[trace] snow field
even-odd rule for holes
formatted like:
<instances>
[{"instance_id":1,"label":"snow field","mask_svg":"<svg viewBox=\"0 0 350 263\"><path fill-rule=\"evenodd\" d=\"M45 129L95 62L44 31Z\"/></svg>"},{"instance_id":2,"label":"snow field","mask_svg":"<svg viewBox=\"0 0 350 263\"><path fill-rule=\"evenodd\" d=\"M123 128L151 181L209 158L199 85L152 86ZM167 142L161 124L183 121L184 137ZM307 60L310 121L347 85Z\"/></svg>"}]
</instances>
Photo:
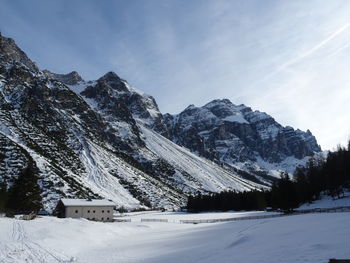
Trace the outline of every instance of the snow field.
<instances>
[{"instance_id":1,"label":"snow field","mask_svg":"<svg viewBox=\"0 0 350 263\"><path fill-rule=\"evenodd\" d=\"M14 219L0 218L0 262L87 262L121 263L126 262L164 263L179 262L189 263L236 262L287 262L328 262L328 258L350 258L349 242L350 232L350 213L333 213L329 214L312 214L257 220L251 220L213 224L201 224L197 225L185 224L141 223L137 222L125 223L107 223L93 222L82 219L59 219L51 217L39 218L32 221L21 221Z\"/></svg>"}]
</instances>

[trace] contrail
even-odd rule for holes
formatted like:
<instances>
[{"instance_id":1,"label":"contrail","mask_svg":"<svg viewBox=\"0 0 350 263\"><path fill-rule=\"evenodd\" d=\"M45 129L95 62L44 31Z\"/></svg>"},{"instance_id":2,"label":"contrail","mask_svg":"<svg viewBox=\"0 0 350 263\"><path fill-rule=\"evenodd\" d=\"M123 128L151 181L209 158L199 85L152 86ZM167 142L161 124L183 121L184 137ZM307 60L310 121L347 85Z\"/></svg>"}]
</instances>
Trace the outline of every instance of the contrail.
<instances>
[{"instance_id":1,"label":"contrail","mask_svg":"<svg viewBox=\"0 0 350 263\"><path fill-rule=\"evenodd\" d=\"M342 52L343 50L347 49L350 45L350 41L348 42L347 42L342 46L336 50L332 53L331 52L330 56L335 56Z\"/></svg>"},{"instance_id":2,"label":"contrail","mask_svg":"<svg viewBox=\"0 0 350 263\"><path fill-rule=\"evenodd\" d=\"M257 82L261 82L265 81L278 73L283 70L296 63L305 58L309 56L324 46L329 42L345 31L350 28L350 23L348 23L343 26L328 37L316 45L299 56L283 64L274 71L267 75L259 81Z\"/></svg>"}]
</instances>

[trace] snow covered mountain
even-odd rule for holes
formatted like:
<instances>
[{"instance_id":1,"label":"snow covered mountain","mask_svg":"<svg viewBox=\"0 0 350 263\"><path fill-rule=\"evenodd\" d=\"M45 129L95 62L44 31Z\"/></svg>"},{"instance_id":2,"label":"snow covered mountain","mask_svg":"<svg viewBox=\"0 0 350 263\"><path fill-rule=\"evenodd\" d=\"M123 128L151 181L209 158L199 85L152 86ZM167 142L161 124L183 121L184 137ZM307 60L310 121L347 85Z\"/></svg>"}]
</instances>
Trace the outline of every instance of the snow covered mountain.
<instances>
[{"instance_id":1,"label":"snow covered mountain","mask_svg":"<svg viewBox=\"0 0 350 263\"><path fill-rule=\"evenodd\" d=\"M254 111L250 108L244 105L235 105L227 99L215 100L201 107L197 107L191 105L178 115L174 115L166 114L164 117L167 125L171 140L178 144L187 148L198 155L202 156L226 167L239 168L259 175L260 172L265 171L271 175L278 174L277 171L282 170L292 172L298 164L304 164L307 158L321 151L321 149L316 140L309 130L306 132L299 130L294 130L291 126L284 127L278 123L270 116L264 112Z\"/></svg>"},{"instance_id":2,"label":"snow covered mountain","mask_svg":"<svg viewBox=\"0 0 350 263\"><path fill-rule=\"evenodd\" d=\"M186 200L186 196L198 192L214 192L231 189L240 191L263 187L262 184L245 179L238 173L198 156L168 140L170 133L162 115L159 111L154 98L132 88L112 71L95 81L84 81L76 71L65 75L40 70L16 45L12 39L0 36L0 186L9 189L14 184L23 170L29 167L37 180L45 208L51 209L60 197L101 197L112 199L118 206L133 207L159 207L172 208L182 206Z\"/></svg>"}]
</instances>

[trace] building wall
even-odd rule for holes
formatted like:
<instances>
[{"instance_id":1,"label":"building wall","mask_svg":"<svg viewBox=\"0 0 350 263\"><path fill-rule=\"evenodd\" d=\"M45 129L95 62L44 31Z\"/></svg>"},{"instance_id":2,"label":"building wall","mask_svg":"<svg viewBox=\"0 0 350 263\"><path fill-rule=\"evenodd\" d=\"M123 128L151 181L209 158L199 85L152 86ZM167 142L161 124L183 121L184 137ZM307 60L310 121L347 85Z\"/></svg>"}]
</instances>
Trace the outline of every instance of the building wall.
<instances>
[{"instance_id":1,"label":"building wall","mask_svg":"<svg viewBox=\"0 0 350 263\"><path fill-rule=\"evenodd\" d=\"M65 216L71 218L85 218L90 220L101 221L113 221L113 206L70 206L65 208L66 210Z\"/></svg>"}]
</instances>

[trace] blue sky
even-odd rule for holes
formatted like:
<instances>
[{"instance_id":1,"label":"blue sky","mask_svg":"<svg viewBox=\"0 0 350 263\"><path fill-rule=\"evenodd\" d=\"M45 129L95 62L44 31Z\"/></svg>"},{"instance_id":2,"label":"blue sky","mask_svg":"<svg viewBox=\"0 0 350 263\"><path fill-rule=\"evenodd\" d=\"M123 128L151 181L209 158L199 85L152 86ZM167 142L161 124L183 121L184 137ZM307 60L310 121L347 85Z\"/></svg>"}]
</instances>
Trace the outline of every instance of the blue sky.
<instances>
[{"instance_id":1,"label":"blue sky","mask_svg":"<svg viewBox=\"0 0 350 263\"><path fill-rule=\"evenodd\" d=\"M154 96L162 112L178 113L190 104L200 106L216 98L227 98L237 105L243 103L255 109L269 113L280 123L304 130L310 129L324 149L332 149L339 143L346 144L350 134L350 1L298 0L293 1L251 0L186 0L167 0L91 1L87 0L77 1L0 0L0 29L5 36L14 38L19 46L41 67L59 73L67 73L76 69L86 80L95 79L109 71L114 71L136 88Z\"/></svg>"}]
</instances>

